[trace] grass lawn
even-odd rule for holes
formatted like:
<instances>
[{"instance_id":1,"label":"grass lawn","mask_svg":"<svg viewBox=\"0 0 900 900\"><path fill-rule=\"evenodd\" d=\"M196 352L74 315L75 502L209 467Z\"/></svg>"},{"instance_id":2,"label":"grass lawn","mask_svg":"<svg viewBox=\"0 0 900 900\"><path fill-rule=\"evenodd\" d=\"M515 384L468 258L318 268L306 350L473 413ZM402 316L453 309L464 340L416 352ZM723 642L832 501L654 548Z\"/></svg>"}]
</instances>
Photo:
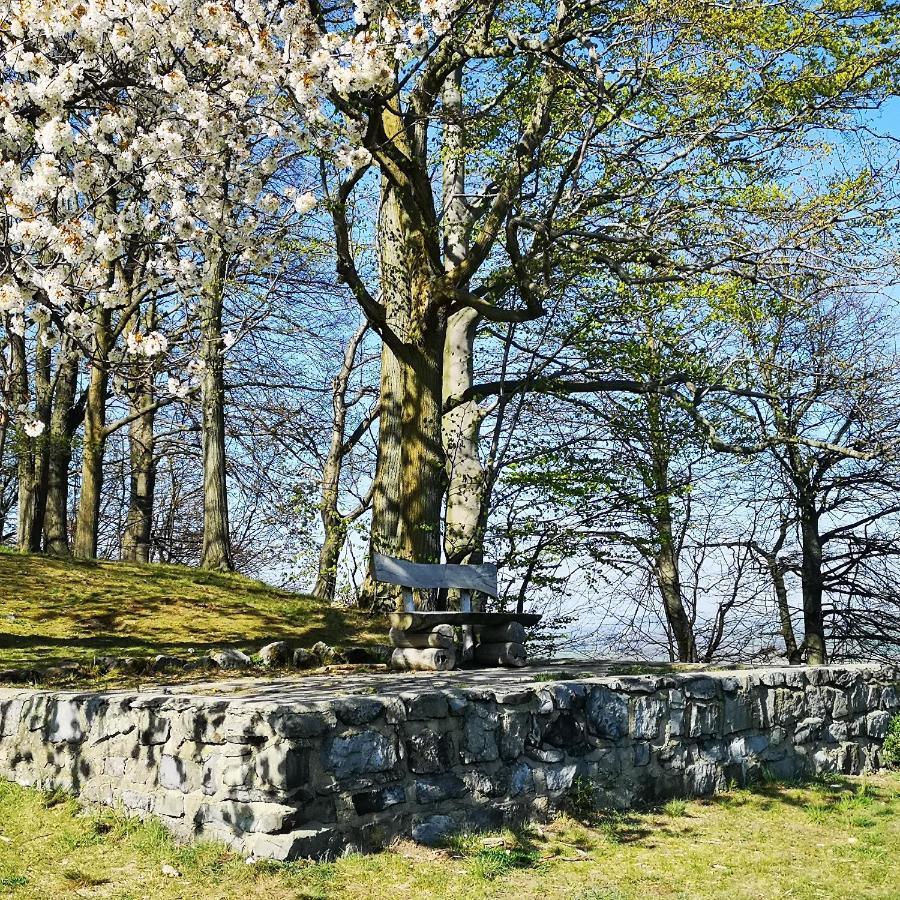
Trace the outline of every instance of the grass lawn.
<instances>
[{"instance_id":1,"label":"grass lawn","mask_svg":"<svg viewBox=\"0 0 900 900\"><path fill-rule=\"evenodd\" d=\"M90 663L95 656L151 656L162 653L185 656L224 646L256 649L266 640L286 639L307 648L318 641L341 646L385 640L387 627L356 610L328 607L308 596L284 591L238 575L214 573L180 566L127 564L116 562L76 562L0 551L0 669L50 666L67 662Z\"/></svg>"},{"instance_id":2,"label":"grass lawn","mask_svg":"<svg viewBox=\"0 0 900 900\"><path fill-rule=\"evenodd\" d=\"M405 843L377 855L350 855L331 863L248 864L214 844L177 847L158 823L123 819L110 810L80 812L76 802L62 795L47 795L0 781L0 895L18 898L73 896L138 900L227 900L231 898L265 898L269 900L370 900L374 896L399 900L421 898L513 898L520 900L647 900L730 898L737 900L828 900L900 897L900 774L884 774L866 779L844 779L802 786L771 784L693 802L673 801L660 810L601 819L587 826L564 816L549 825L518 834L461 837L447 850L430 851ZM163 874L166 866L180 874Z\"/></svg>"}]
</instances>

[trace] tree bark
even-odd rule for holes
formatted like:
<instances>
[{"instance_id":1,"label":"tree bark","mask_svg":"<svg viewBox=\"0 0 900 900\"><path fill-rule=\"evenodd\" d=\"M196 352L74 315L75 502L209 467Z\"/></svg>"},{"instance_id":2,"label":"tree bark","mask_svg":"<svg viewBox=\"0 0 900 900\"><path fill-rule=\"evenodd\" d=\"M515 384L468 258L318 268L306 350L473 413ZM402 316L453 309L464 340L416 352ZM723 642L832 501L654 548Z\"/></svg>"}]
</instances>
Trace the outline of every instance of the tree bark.
<instances>
[{"instance_id":1,"label":"tree bark","mask_svg":"<svg viewBox=\"0 0 900 900\"><path fill-rule=\"evenodd\" d=\"M357 351L369 326L363 324L353 335L346 347L340 370L334 380L332 388L332 428L329 448L323 469L320 503L320 511L324 532L324 540L319 554L317 578L312 591L313 596L329 603L333 601L335 596L337 566L345 543L349 523L361 509L349 516L342 515L339 508L339 491L341 472L346 449L347 388L352 373Z\"/></svg>"},{"instance_id":2,"label":"tree bark","mask_svg":"<svg viewBox=\"0 0 900 900\"><path fill-rule=\"evenodd\" d=\"M227 260L220 241L216 241L210 260L210 272L201 292L200 308L202 379L202 420L204 520L201 566L206 569L229 571L233 569L230 541L226 468L224 405L224 358L221 331Z\"/></svg>"},{"instance_id":3,"label":"tree bark","mask_svg":"<svg viewBox=\"0 0 900 900\"><path fill-rule=\"evenodd\" d=\"M656 547L654 558L654 571L666 618L675 641L679 662L696 662L698 658L693 625L684 607L679 568L679 548L674 533L670 491L668 438L665 431L661 398L656 395L648 395L647 402L652 461L651 465L652 517Z\"/></svg>"},{"instance_id":4,"label":"tree bark","mask_svg":"<svg viewBox=\"0 0 900 900\"><path fill-rule=\"evenodd\" d=\"M804 621L804 640L803 644L807 654L807 662L812 665L824 665L827 661L827 654L822 603L823 588L822 571L822 545L819 533L819 516L814 503L801 498L799 503L802 558L801 573Z\"/></svg>"},{"instance_id":5,"label":"tree bark","mask_svg":"<svg viewBox=\"0 0 900 900\"><path fill-rule=\"evenodd\" d=\"M49 429L49 462L46 510L44 525L44 543L46 552L52 555L65 558L71 554L68 531L69 468L72 456L72 441L79 417L75 413L75 399L78 375L78 359L69 346L60 349L61 356L58 366Z\"/></svg>"},{"instance_id":6,"label":"tree bark","mask_svg":"<svg viewBox=\"0 0 900 900\"><path fill-rule=\"evenodd\" d=\"M410 333L412 340L405 348L403 363L404 386L402 411L401 462L401 555L414 562L439 562L441 557L441 515L446 479L441 427L442 409L443 356L446 331L446 315L443 307L429 303L425 284L420 284L418 295L414 290L415 306L430 306L427 312L417 311Z\"/></svg>"},{"instance_id":7,"label":"tree bark","mask_svg":"<svg viewBox=\"0 0 900 900\"><path fill-rule=\"evenodd\" d=\"M479 452L480 430L484 415L476 400L457 405L443 416L442 427L448 482L445 521L444 550L449 563L481 562L483 558L483 528L486 482ZM459 68L445 83L442 95L443 115L443 224L445 269L449 271L464 260L468 251L468 235L471 217L465 199L466 182L464 134L462 107L462 72ZM453 313L448 320L444 352L443 399L460 396L474 384L473 369L474 344L479 316L475 310L466 308Z\"/></svg>"},{"instance_id":8,"label":"tree bark","mask_svg":"<svg viewBox=\"0 0 900 900\"><path fill-rule=\"evenodd\" d=\"M29 438L20 428L17 435L18 512L17 532L18 547L21 552L40 552L44 516L46 507L46 490L48 469L47 436L43 434L37 438ZM26 345L23 337L11 333L9 337L10 347L10 368L12 379L11 392L17 407L26 408L30 405L30 396ZM38 339L35 366L35 404L36 418L46 425L48 416L49 386L49 352Z\"/></svg>"},{"instance_id":9,"label":"tree bark","mask_svg":"<svg viewBox=\"0 0 900 900\"><path fill-rule=\"evenodd\" d=\"M95 322L95 344L94 353L90 361L90 376L85 410L81 484L74 539L74 556L84 559L95 559L97 552L101 496L103 481L103 459L107 437L105 427L109 372L108 367L108 354L112 343L110 310L100 308L97 312Z\"/></svg>"},{"instance_id":10,"label":"tree bark","mask_svg":"<svg viewBox=\"0 0 900 900\"><path fill-rule=\"evenodd\" d=\"M400 492L403 373L401 364L388 342L383 340L381 354L380 381L380 408L377 461L374 480L371 551L397 557L400 550ZM406 334L409 315L409 278L402 237L400 204L395 187L383 176L378 225L378 249L382 299L387 315L387 327L399 337Z\"/></svg>"},{"instance_id":11,"label":"tree bark","mask_svg":"<svg viewBox=\"0 0 900 900\"><path fill-rule=\"evenodd\" d=\"M154 431L155 411L152 407L153 399L153 375L149 373L138 376L135 382L133 395L130 400L129 413L136 416L129 424L129 453L130 459L129 504L123 538L123 560L137 563L149 563L151 555L151 539L156 473Z\"/></svg>"}]
</instances>

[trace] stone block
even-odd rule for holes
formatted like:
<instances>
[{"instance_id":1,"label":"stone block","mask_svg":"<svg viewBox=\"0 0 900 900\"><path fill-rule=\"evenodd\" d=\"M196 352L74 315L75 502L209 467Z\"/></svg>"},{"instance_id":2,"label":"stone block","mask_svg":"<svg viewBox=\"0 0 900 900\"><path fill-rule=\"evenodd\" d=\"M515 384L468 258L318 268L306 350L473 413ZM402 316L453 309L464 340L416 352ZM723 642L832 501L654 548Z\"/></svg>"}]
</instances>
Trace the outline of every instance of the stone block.
<instances>
[{"instance_id":1,"label":"stone block","mask_svg":"<svg viewBox=\"0 0 900 900\"><path fill-rule=\"evenodd\" d=\"M448 700L444 694L437 692L415 694L403 694L402 699L406 709L407 720L441 719L446 717L449 711Z\"/></svg>"},{"instance_id":2,"label":"stone block","mask_svg":"<svg viewBox=\"0 0 900 900\"><path fill-rule=\"evenodd\" d=\"M883 711L873 711L866 714L866 733L869 737L881 740L886 737L892 718L890 713Z\"/></svg>"},{"instance_id":3,"label":"stone block","mask_svg":"<svg viewBox=\"0 0 900 900\"><path fill-rule=\"evenodd\" d=\"M747 692L740 691L735 693L725 693L723 707L723 732L727 734L748 730L753 727L753 701L751 695Z\"/></svg>"},{"instance_id":4,"label":"stone block","mask_svg":"<svg viewBox=\"0 0 900 900\"><path fill-rule=\"evenodd\" d=\"M407 802L405 785L399 784L387 786L373 791L358 792L352 795L351 800L355 812L359 815L381 812L389 808Z\"/></svg>"},{"instance_id":5,"label":"stone block","mask_svg":"<svg viewBox=\"0 0 900 900\"><path fill-rule=\"evenodd\" d=\"M691 737L716 736L721 735L721 708L718 704L710 703L705 704L692 702L689 709L687 736Z\"/></svg>"},{"instance_id":6,"label":"stone block","mask_svg":"<svg viewBox=\"0 0 900 900\"><path fill-rule=\"evenodd\" d=\"M344 736L334 737L325 755L324 764L327 770L332 771L339 780L367 774L389 771L397 764L398 758L394 739L374 730L367 730Z\"/></svg>"},{"instance_id":7,"label":"stone block","mask_svg":"<svg viewBox=\"0 0 900 900\"><path fill-rule=\"evenodd\" d=\"M543 769L544 780L548 791L552 794L559 794L565 792L570 788L578 770L577 766L573 764L558 766L548 766Z\"/></svg>"},{"instance_id":8,"label":"stone block","mask_svg":"<svg viewBox=\"0 0 900 900\"><path fill-rule=\"evenodd\" d=\"M468 792L466 784L461 778L451 773L420 778L415 781L415 793L417 802L424 804L438 802L443 800L460 798Z\"/></svg>"},{"instance_id":9,"label":"stone block","mask_svg":"<svg viewBox=\"0 0 900 900\"><path fill-rule=\"evenodd\" d=\"M456 754L455 740L452 733L443 733L432 731L426 731L411 735L407 740L406 747L409 770L418 774L432 774L448 770L453 766Z\"/></svg>"},{"instance_id":10,"label":"stone block","mask_svg":"<svg viewBox=\"0 0 900 900\"><path fill-rule=\"evenodd\" d=\"M490 714L476 708L475 714L467 715L464 723L460 758L464 763L469 764L479 762L490 762L498 759L500 754L497 739L497 729L499 722L496 713Z\"/></svg>"},{"instance_id":11,"label":"stone block","mask_svg":"<svg viewBox=\"0 0 900 900\"><path fill-rule=\"evenodd\" d=\"M526 739L530 730L530 717L528 713L518 712L504 713L499 716L500 748L501 758L507 762L516 759L524 753Z\"/></svg>"},{"instance_id":12,"label":"stone block","mask_svg":"<svg viewBox=\"0 0 900 900\"><path fill-rule=\"evenodd\" d=\"M295 807L269 802L239 802L227 801L209 802L202 804L195 817L195 824L200 825L209 824L223 824L238 832L252 832L275 833L289 829L296 812Z\"/></svg>"},{"instance_id":13,"label":"stone block","mask_svg":"<svg viewBox=\"0 0 900 900\"><path fill-rule=\"evenodd\" d=\"M262 788L269 788L281 792L291 792L307 784L310 776L309 763L309 750L284 742L279 742L262 749L255 755L254 764L255 783Z\"/></svg>"},{"instance_id":14,"label":"stone block","mask_svg":"<svg viewBox=\"0 0 900 900\"><path fill-rule=\"evenodd\" d=\"M632 765L639 768L649 765L651 756L651 749L649 744L645 742L637 742L632 747Z\"/></svg>"},{"instance_id":15,"label":"stone block","mask_svg":"<svg viewBox=\"0 0 900 900\"><path fill-rule=\"evenodd\" d=\"M268 719L275 733L280 736L291 739L312 739L323 736L336 725L336 718L331 711L324 711L296 712L284 709L277 709L269 713Z\"/></svg>"},{"instance_id":16,"label":"stone block","mask_svg":"<svg viewBox=\"0 0 900 900\"><path fill-rule=\"evenodd\" d=\"M440 846L448 839L451 834L458 830L458 826L454 819L446 815L434 815L423 820L414 825L412 829L412 836L413 840L426 846Z\"/></svg>"},{"instance_id":17,"label":"stone block","mask_svg":"<svg viewBox=\"0 0 900 900\"><path fill-rule=\"evenodd\" d=\"M585 713L589 730L598 737L614 740L625 736L628 732L628 701L623 697L602 686L598 686L591 689L586 702Z\"/></svg>"},{"instance_id":18,"label":"stone block","mask_svg":"<svg viewBox=\"0 0 900 900\"><path fill-rule=\"evenodd\" d=\"M153 801L152 810L154 815L178 818L183 817L185 808L184 799L184 795L179 791L169 791L156 794Z\"/></svg>"},{"instance_id":19,"label":"stone block","mask_svg":"<svg viewBox=\"0 0 900 900\"><path fill-rule=\"evenodd\" d=\"M496 797L505 795L509 789L509 777L507 768L502 768L495 771L486 772L477 770L466 772L463 776L466 786L466 791L474 796L487 797Z\"/></svg>"},{"instance_id":20,"label":"stone block","mask_svg":"<svg viewBox=\"0 0 900 900\"><path fill-rule=\"evenodd\" d=\"M509 792L511 797L517 797L527 794L533 794L535 790L534 778L532 768L527 764L522 762L514 765L511 771Z\"/></svg>"},{"instance_id":21,"label":"stone block","mask_svg":"<svg viewBox=\"0 0 900 900\"><path fill-rule=\"evenodd\" d=\"M141 711L139 718L139 742L144 745L154 745L165 744L170 735L171 723L168 717L159 715L155 710L146 709Z\"/></svg>"},{"instance_id":22,"label":"stone block","mask_svg":"<svg viewBox=\"0 0 900 900\"><path fill-rule=\"evenodd\" d=\"M715 679L703 676L686 676L682 684L685 695L689 698L710 700L718 697L719 685Z\"/></svg>"},{"instance_id":23,"label":"stone block","mask_svg":"<svg viewBox=\"0 0 900 900\"><path fill-rule=\"evenodd\" d=\"M650 695L637 697L633 702L633 715L631 729L632 738L653 740L659 737L662 724L668 712L667 705L663 699Z\"/></svg>"},{"instance_id":24,"label":"stone block","mask_svg":"<svg viewBox=\"0 0 900 900\"><path fill-rule=\"evenodd\" d=\"M158 780L159 785L165 789L187 793L200 788L202 784L202 771L200 766L194 761L164 754L159 759Z\"/></svg>"},{"instance_id":25,"label":"stone block","mask_svg":"<svg viewBox=\"0 0 900 900\"><path fill-rule=\"evenodd\" d=\"M237 669L252 667L252 660L246 654L239 650L232 648L221 649L223 650L212 651L208 656L216 666L221 669Z\"/></svg>"},{"instance_id":26,"label":"stone block","mask_svg":"<svg viewBox=\"0 0 900 900\"><path fill-rule=\"evenodd\" d=\"M569 712L560 712L545 727L541 739L544 744L564 749L569 753L577 753L583 747L585 740L585 733L584 726L575 715Z\"/></svg>"},{"instance_id":27,"label":"stone block","mask_svg":"<svg viewBox=\"0 0 900 900\"><path fill-rule=\"evenodd\" d=\"M803 720L797 724L794 730L794 744L804 744L816 741L820 736L823 725L823 719L812 717Z\"/></svg>"},{"instance_id":28,"label":"stone block","mask_svg":"<svg viewBox=\"0 0 900 900\"><path fill-rule=\"evenodd\" d=\"M363 697L348 697L334 701L332 707L338 720L348 725L355 726L370 724L384 715L384 703L379 699Z\"/></svg>"}]
</instances>

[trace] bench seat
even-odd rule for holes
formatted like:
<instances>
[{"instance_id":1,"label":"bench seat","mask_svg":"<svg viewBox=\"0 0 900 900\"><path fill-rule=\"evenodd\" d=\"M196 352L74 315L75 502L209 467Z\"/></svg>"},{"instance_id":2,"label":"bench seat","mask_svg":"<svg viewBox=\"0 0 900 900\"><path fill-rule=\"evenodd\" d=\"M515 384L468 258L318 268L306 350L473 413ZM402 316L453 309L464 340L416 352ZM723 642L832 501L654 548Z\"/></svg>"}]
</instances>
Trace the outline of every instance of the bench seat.
<instances>
[{"instance_id":1,"label":"bench seat","mask_svg":"<svg viewBox=\"0 0 900 900\"><path fill-rule=\"evenodd\" d=\"M541 620L541 615L535 614L508 612L471 612L449 611L415 611L413 612L393 612L389 616L391 626L409 632L419 632L428 631L440 624L482 626L500 626L514 621L528 627L535 625Z\"/></svg>"}]
</instances>

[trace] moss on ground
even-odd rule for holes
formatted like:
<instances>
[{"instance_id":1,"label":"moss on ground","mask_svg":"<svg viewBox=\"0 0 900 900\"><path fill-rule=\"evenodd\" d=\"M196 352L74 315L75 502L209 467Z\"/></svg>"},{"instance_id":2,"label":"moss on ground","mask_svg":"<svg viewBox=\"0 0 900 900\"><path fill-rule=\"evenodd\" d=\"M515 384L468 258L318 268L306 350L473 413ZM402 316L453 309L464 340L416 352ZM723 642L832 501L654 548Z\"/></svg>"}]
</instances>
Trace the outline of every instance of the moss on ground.
<instances>
[{"instance_id":1,"label":"moss on ground","mask_svg":"<svg viewBox=\"0 0 900 900\"><path fill-rule=\"evenodd\" d=\"M900 879L900 774L841 780L802 786L771 784L648 812L599 817L588 824L564 816L549 825L516 833L458 836L446 850L433 851L402 843L385 852L368 856L352 855L328 863L258 864L252 866L215 844L178 847L158 823L124 819L110 810L82 812L73 800L0 782L0 895L22 899L68 895L128 900L141 898L207 900L258 897L270 900L368 900L389 888L392 900L427 898L515 898L519 900L719 900L820 900L895 900ZM167 866L180 875L163 874Z\"/></svg>"},{"instance_id":2,"label":"moss on ground","mask_svg":"<svg viewBox=\"0 0 900 900\"><path fill-rule=\"evenodd\" d=\"M78 562L0 551L0 668L42 668L69 662L89 663L97 656L149 657L165 653L189 658L226 645L256 650L266 640L282 640L308 647L318 641L341 646L385 641L386 625L357 610L328 606L309 596L281 590L241 576L170 565L138 565L114 562Z\"/></svg>"}]
</instances>

